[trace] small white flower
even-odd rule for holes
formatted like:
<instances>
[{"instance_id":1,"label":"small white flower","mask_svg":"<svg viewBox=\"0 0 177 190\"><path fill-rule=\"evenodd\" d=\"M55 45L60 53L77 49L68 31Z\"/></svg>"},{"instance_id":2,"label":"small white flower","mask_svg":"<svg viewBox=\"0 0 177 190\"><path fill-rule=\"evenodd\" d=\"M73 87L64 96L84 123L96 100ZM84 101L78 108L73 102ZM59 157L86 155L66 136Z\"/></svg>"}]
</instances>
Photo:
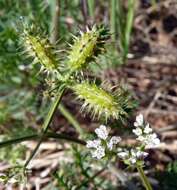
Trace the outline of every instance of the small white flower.
<instances>
[{"instance_id":1,"label":"small white flower","mask_svg":"<svg viewBox=\"0 0 177 190\"><path fill-rule=\"evenodd\" d=\"M117 148L117 152L122 152L123 149L119 147Z\"/></svg>"},{"instance_id":2,"label":"small white flower","mask_svg":"<svg viewBox=\"0 0 177 190\"><path fill-rule=\"evenodd\" d=\"M92 149L91 152L93 158L101 159L101 158L105 156L107 150L110 149L108 150L112 151L114 145L118 144L121 140L121 138L119 137L114 136L112 137L108 137L109 132L108 131L104 125L100 125L100 127L96 129L95 130L96 135L97 133L98 139L94 140L91 140L87 141L86 147Z\"/></svg>"},{"instance_id":3,"label":"small white flower","mask_svg":"<svg viewBox=\"0 0 177 190\"><path fill-rule=\"evenodd\" d=\"M106 126L102 125L100 125L100 127L96 129L95 128L95 132L100 139L106 140L108 136L108 132L106 128Z\"/></svg>"},{"instance_id":4,"label":"small white flower","mask_svg":"<svg viewBox=\"0 0 177 190\"><path fill-rule=\"evenodd\" d=\"M129 150L127 150L125 149L124 151L120 152L117 154L118 156L119 157L130 164L134 164L139 160L143 159L144 158L148 155L148 153L143 151L138 148L133 148Z\"/></svg>"},{"instance_id":5,"label":"small white flower","mask_svg":"<svg viewBox=\"0 0 177 190\"><path fill-rule=\"evenodd\" d=\"M131 157L128 159L131 164L135 164L137 160L135 159L137 158Z\"/></svg>"},{"instance_id":6,"label":"small white flower","mask_svg":"<svg viewBox=\"0 0 177 190\"><path fill-rule=\"evenodd\" d=\"M139 141L143 142L145 139L145 137L143 136L138 136L136 139Z\"/></svg>"},{"instance_id":7,"label":"small white flower","mask_svg":"<svg viewBox=\"0 0 177 190\"><path fill-rule=\"evenodd\" d=\"M122 159L127 159L128 155L129 157L129 152L127 151L123 151L125 152L120 152L117 154L119 158L120 157Z\"/></svg>"},{"instance_id":8,"label":"small white flower","mask_svg":"<svg viewBox=\"0 0 177 190\"><path fill-rule=\"evenodd\" d=\"M121 137L116 136L112 136L114 137L111 137L110 141L114 144L118 144L121 140Z\"/></svg>"},{"instance_id":9,"label":"small white flower","mask_svg":"<svg viewBox=\"0 0 177 190\"><path fill-rule=\"evenodd\" d=\"M108 149L111 150L113 149L113 145L114 145L118 144L121 140L121 138L116 136L113 136L113 138L112 136L110 140L108 144L107 142Z\"/></svg>"},{"instance_id":10,"label":"small white flower","mask_svg":"<svg viewBox=\"0 0 177 190\"><path fill-rule=\"evenodd\" d=\"M147 148L153 148L157 147L160 143L160 140L155 133L154 133L147 135L147 136L145 140L146 149Z\"/></svg>"},{"instance_id":11,"label":"small white flower","mask_svg":"<svg viewBox=\"0 0 177 190\"><path fill-rule=\"evenodd\" d=\"M134 126L137 127L142 126L144 122L143 115L142 114L138 114L140 115L136 116L136 121L134 122Z\"/></svg>"},{"instance_id":12,"label":"small white flower","mask_svg":"<svg viewBox=\"0 0 177 190\"><path fill-rule=\"evenodd\" d=\"M137 151L135 149L131 149L130 151L131 157L136 157L136 155Z\"/></svg>"},{"instance_id":13,"label":"small white flower","mask_svg":"<svg viewBox=\"0 0 177 190\"><path fill-rule=\"evenodd\" d=\"M133 129L132 131L135 135L140 136L138 135L142 135L142 129L140 128L135 128L137 129Z\"/></svg>"},{"instance_id":14,"label":"small white flower","mask_svg":"<svg viewBox=\"0 0 177 190\"><path fill-rule=\"evenodd\" d=\"M143 117L143 115L141 114L136 117L136 122L134 124L136 128L132 130L135 135L136 133L137 137L136 139L141 142L142 142L142 146L143 144L145 148L153 148L157 146L158 144L159 146L160 141L156 134L151 131L153 131L149 124L145 124Z\"/></svg>"},{"instance_id":15,"label":"small white flower","mask_svg":"<svg viewBox=\"0 0 177 190\"><path fill-rule=\"evenodd\" d=\"M105 148L101 146L99 146L96 148L97 149L91 152L93 158L101 159L101 158L105 156Z\"/></svg>"},{"instance_id":16,"label":"small white flower","mask_svg":"<svg viewBox=\"0 0 177 190\"><path fill-rule=\"evenodd\" d=\"M144 133L148 134L152 132L152 128L150 128L149 124L147 124L144 129Z\"/></svg>"},{"instance_id":17,"label":"small white flower","mask_svg":"<svg viewBox=\"0 0 177 190\"><path fill-rule=\"evenodd\" d=\"M18 180L13 177L9 179L8 182L8 183L13 184L18 182Z\"/></svg>"},{"instance_id":18,"label":"small white flower","mask_svg":"<svg viewBox=\"0 0 177 190\"><path fill-rule=\"evenodd\" d=\"M92 140L87 141L86 147L89 148L96 148L101 145L101 140L99 139L95 140L92 141Z\"/></svg>"},{"instance_id":19,"label":"small white flower","mask_svg":"<svg viewBox=\"0 0 177 190\"><path fill-rule=\"evenodd\" d=\"M154 145L157 146L160 144L160 139L159 138L155 138L153 141Z\"/></svg>"},{"instance_id":20,"label":"small white flower","mask_svg":"<svg viewBox=\"0 0 177 190\"><path fill-rule=\"evenodd\" d=\"M139 151L141 150L137 151L136 155L138 159L139 158L144 158L148 156L148 153L143 151Z\"/></svg>"}]
</instances>

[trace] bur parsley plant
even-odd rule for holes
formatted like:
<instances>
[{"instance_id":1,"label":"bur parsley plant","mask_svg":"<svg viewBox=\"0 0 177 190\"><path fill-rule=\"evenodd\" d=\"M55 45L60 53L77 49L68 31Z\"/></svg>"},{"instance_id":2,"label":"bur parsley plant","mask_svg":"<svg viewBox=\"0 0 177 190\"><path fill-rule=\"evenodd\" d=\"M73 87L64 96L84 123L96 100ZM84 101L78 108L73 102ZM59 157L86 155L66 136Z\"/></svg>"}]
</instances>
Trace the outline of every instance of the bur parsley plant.
<instances>
[{"instance_id":1,"label":"bur parsley plant","mask_svg":"<svg viewBox=\"0 0 177 190\"><path fill-rule=\"evenodd\" d=\"M99 120L107 124L112 119L123 121L128 118L129 114L133 109L135 105L133 100L129 91L120 84L118 84L116 88L109 85L105 85L104 81L97 83L96 80L90 80L85 73L85 71L89 72L89 64L94 64L100 54L102 54L106 51L105 46L110 37L110 33L107 27L103 26L94 26L90 29L87 28L85 32L80 32L80 37L73 36L73 41L70 46L66 51L66 55L52 45L47 37L42 35L37 31L35 26L31 26L24 24L23 29L20 33L20 37L24 52L27 57L32 57L33 63L40 65L40 73L44 78L48 85L48 95L52 93L51 102L51 106L42 126L41 133L37 135L38 143L24 165L24 170L27 170L29 164L36 153L45 137L63 139L84 145L91 150L92 157L98 160L106 158L109 162L115 156L130 166L135 165L139 172L146 189L151 189L151 187L143 172L142 167L144 164L143 160L148 154L147 149L156 147L160 142L156 134L153 132L148 123L145 122L142 115L137 116L134 125L135 129L132 130L135 135L138 142L138 146L130 148L121 146L122 137L116 136L112 136L109 134L110 130L105 125L101 125L99 128L95 129L97 139L87 141L87 143L79 139L74 139L65 135L47 133L54 114L58 107L67 89L73 92L78 100L83 102L81 110L91 114L92 118ZM29 140L36 137L36 135L6 142L4 144L21 142L26 139Z\"/></svg>"}]
</instances>

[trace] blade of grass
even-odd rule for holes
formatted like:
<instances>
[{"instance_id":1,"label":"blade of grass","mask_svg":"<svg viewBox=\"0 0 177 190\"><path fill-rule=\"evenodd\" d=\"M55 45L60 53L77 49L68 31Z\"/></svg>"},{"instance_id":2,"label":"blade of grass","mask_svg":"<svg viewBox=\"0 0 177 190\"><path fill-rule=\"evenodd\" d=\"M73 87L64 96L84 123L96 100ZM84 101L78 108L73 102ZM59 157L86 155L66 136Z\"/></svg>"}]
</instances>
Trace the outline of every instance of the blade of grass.
<instances>
[{"instance_id":1,"label":"blade of grass","mask_svg":"<svg viewBox=\"0 0 177 190\"><path fill-rule=\"evenodd\" d=\"M121 52L123 52L124 42L124 31L125 25L124 27L125 23L124 25L125 21L125 14L123 10L123 8L122 1L120 0L118 1L117 2L117 16L118 14L117 19L118 30L119 38L119 45Z\"/></svg>"},{"instance_id":2,"label":"blade of grass","mask_svg":"<svg viewBox=\"0 0 177 190\"><path fill-rule=\"evenodd\" d=\"M89 15L93 20L94 18L94 13L95 1L93 0L89 0L87 1L88 5L88 9Z\"/></svg>"},{"instance_id":3,"label":"blade of grass","mask_svg":"<svg viewBox=\"0 0 177 190\"><path fill-rule=\"evenodd\" d=\"M115 23L116 15L116 0L111 0L110 13L110 27L112 39L115 43L116 40L116 21Z\"/></svg>"},{"instance_id":4,"label":"blade of grass","mask_svg":"<svg viewBox=\"0 0 177 190\"><path fill-rule=\"evenodd\" d=\"M50 28L51 37L50 42L51 40L51 43L55 44L58 39L59 39L59 24L60 8L60 0L54 0L56 1L52 0L54 1L50 1L51 9L52 20Z\"/></svg>"},{"instance_id":5,"label":"blade of grass","mask_svg":"<svg viewBox=\"0 0 177 190\"><path fill-rule=\"evenodd\" d=\"M135 4L135 0L128 0L128 11L126 19L125 34L125 40L124 55L124 60L126 60L129 49L129 45L131 33L133 24L134 12Z\"/></svg>"},{"instance_id":6,"label":"blade of grass","mask_svg":"<svg viewBox=\"0 0 177 190\"><path fill-rule=\"evenodd\" d=\"M128 4L127 13L125 13L123 5L124 1L120 1L122 0L118 1L117 2L117 10L118 16L117 20L118 24L119 44L119 46L123 63L125 63L127 58L127 56L129 49L130 38L133 24L133 21L135 9L135 5L136 1L134 0L128 0Z\"/></svg>"}]
</instances>

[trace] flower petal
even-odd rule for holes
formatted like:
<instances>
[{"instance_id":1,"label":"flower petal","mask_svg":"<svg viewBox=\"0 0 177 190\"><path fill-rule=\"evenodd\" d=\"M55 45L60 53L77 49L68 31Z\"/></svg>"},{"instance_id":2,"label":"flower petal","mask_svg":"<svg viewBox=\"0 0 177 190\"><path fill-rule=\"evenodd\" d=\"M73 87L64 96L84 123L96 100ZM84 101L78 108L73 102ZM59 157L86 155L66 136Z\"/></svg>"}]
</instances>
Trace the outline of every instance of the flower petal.
<instances>
[{"instance_id":1,"label":"flower petal","mask_svg":"<svg viewBox=\"0 0 177 190\"><path fill-rule=\"evenodd\" d=\"M100 139L106 140L108 136L108 132L106 128L107 127L103 125L102 124L99 128L95 129L95 132Z\"/></svg>"}]
</instances>

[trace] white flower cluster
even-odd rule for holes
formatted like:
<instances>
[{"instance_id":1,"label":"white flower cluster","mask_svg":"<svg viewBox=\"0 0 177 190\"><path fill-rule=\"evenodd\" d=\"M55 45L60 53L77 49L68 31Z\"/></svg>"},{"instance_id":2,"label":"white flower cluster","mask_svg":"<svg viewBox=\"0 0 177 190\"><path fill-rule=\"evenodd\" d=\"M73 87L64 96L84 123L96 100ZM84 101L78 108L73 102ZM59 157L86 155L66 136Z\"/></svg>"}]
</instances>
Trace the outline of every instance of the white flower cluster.
<instances>
[{"instance_id":1,"label":"white flower cluster","mask_svg":"<svg viewBox=\"0 0 177 190\"><path fill-rule=\"evenodd\" d=\"M152 129L148 123L145 123L144 119L142 114L141 114L137 116L134 125L136 128L137 129L133 129L133 133L138 137L136 139L141 142L144 146L146 148L154 148L160 144L160 142L159 138L158 138L156 133L153 133Z\"/></svg>"},{"instance_id":2,"label":"white flower cluster","mask_svg":"<svg viewBox=\"0 0 177 190\"><path fill-rule=\"evenodd\" d=\"M136 163L138 161L136 160L141 160L148 156L148 153L143 151L138 148L133 149L133 148L129 150L126 149L122 150L124 149L120 149L117 155L119 155L117 156L126 162L126 163L131 165Z\"/></svg>"},{"instance_id":3,"label":"white flower cluster","mask_svg":"<svg viewBox=\"0 0 177 190\"><path fill-rule=\"evenodd\" d=\"M92 148L94 150L91 153L93 158L101 159L102 158L106 155L106 150L111 151L113 150L114 146L118 144L121 140L121 138L116 136L109 138L109 133L106 128L106 126L102 125L99 128L95 129L95 133L97 134L98 139L95 140L91 140L87 141L87 143L86 147L88 148Z\"/></svg>"},{"instance_id":4,"label":"white flower cluster","mask_svg":"<svg viewBox=\"0 0 177 190\"><path fill-rule=\"evenodd\" d=\"M133 133L137 136L136 140L140 141L140 143L137 147L129 149L127 148L123 148L117 147L119 148L115 149L117 144L121 141L121 138L116 136L110 137L109 138L109 133L107 129L106 130L106 126L102 125L99 128L95 129L95 132L98 138L99 139L87 141L87 148L91 148L93 149L91 152L93 158L101 159L101 158L105 157L108 152L111 153L117 153L117 156L125 162L126 164L131 165L135 164L140 161L142 163L143 163L143 159L148 156L148 153L144 151L147 148L153 148L159 145L160 141L156 134L151 129L149 124L145 122L142 114L141 114L136 117L136 120L134 124L135 128L134 130L133 128Z\"/></svg>"}]
</instances>

